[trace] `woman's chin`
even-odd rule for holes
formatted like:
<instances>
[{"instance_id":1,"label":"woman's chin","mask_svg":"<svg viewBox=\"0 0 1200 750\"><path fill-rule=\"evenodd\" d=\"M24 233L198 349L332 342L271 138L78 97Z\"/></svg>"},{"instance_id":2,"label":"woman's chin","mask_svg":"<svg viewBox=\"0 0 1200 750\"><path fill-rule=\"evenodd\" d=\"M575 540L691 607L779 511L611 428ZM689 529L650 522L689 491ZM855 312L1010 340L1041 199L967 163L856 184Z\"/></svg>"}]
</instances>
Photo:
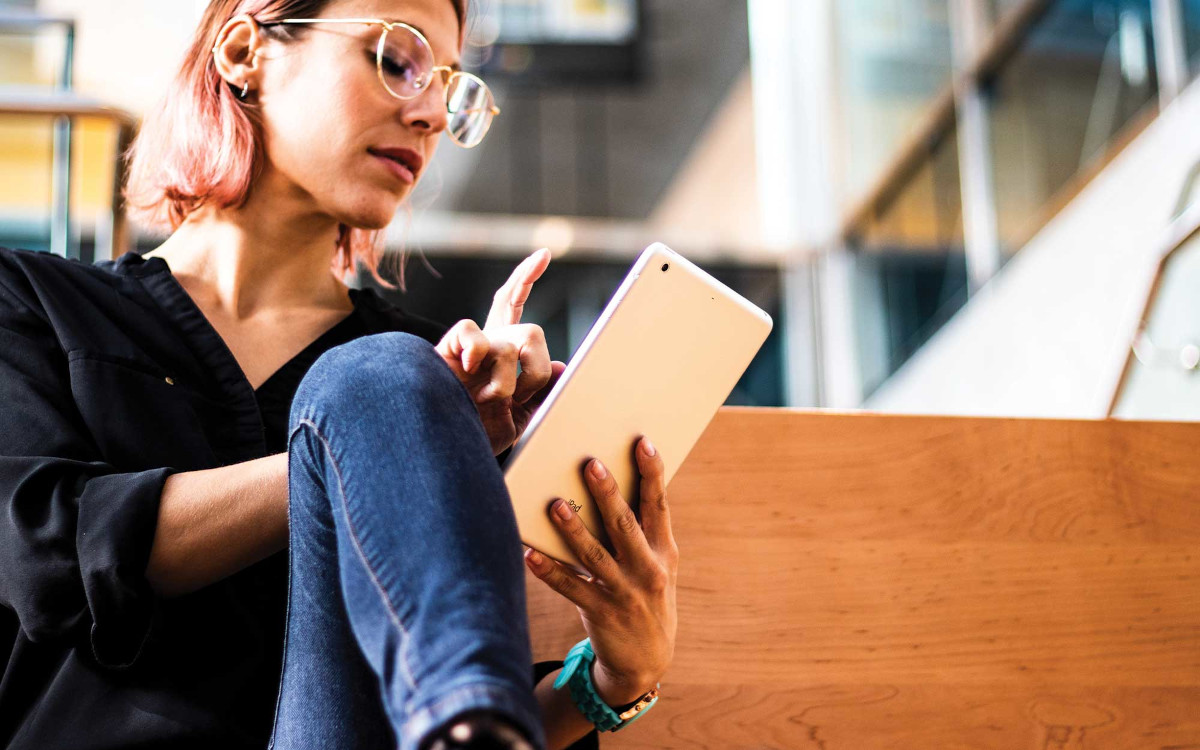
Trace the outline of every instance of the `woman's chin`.
<instances>
[{"instance_id":1,"label":"woman's chin","mask_svg":"<svg viewBox=\"0 0 1200 750\"><path fill-rule=\"evenodd\" d=\"M339 222L355 228L370 231L376 231L384 229L393 221L399 208L399 202L391 202L369 207L361 206L354 210L342 212Z\"/></svg>"}]
</instances>

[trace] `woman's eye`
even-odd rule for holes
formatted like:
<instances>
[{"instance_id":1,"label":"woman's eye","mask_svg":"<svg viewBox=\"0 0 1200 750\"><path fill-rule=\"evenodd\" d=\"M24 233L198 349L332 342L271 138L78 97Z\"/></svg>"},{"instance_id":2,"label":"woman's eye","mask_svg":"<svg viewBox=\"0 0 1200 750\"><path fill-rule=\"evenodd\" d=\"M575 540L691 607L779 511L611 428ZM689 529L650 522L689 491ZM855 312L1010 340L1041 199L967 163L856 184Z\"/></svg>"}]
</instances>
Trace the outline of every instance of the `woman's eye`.
<instances>
[{"instance_id":1,"label":"woman's eye","mask_svg":"<svg viewBox=\"0 0 1200 750\"><path fill-rule=\"evenodd\" d=\"M412 71L412 66L406 61L398 61L385 55L381 59L381 65L385 75L403 78L407 78L411 77Z\"/></svg>"}]
</instances>

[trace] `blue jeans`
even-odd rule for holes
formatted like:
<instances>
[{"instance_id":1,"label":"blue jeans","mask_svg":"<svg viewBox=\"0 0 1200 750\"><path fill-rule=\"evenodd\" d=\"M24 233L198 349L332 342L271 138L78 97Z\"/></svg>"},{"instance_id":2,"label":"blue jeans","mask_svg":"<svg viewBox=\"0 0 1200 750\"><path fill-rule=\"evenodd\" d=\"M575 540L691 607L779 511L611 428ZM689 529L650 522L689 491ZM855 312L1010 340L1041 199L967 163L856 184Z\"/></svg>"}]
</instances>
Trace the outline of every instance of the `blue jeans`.
<instances>
[{"instance_id":1,"label":"blue jeans","mask_svg":"<svg viewBox=\"0 0 1200 750\"><path fill-rule=\"evenodd\" d=\"M364 337L327 351L311 368L299 386L290 414L289 467L290 582L284 667L271 747L280 750L320 748L416 748L435 729L464 710L489 709L509 716L540 748L546 745L533 689L521 543L503 478L471 398L428 342L405 333L387 333Z\"/></svg>"}]
</instances>

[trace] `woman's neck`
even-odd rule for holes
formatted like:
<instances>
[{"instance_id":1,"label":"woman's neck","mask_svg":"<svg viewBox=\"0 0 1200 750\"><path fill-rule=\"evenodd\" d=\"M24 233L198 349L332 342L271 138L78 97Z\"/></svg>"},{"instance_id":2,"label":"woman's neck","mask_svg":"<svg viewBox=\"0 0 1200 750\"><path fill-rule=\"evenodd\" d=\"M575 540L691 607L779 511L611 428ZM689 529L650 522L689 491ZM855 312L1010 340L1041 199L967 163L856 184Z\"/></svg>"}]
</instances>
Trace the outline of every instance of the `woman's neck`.
<instances>
[{"instance_id":1,"label":"woman's neck","mask_svg":"<svg viewBox=\"0 0 1200 750\"><path fill-rule=\"evenodd\" d=\"M328 217L299 216L277 211L259 213L248 204L240 209L203 208L193 213L176 232L148 256L164 258L171 270L201 307L238 322L297 308L324 308L349 311L352 307L343 284L331 271L338 233L337 223Z\"/></svg>"}]
</instances>

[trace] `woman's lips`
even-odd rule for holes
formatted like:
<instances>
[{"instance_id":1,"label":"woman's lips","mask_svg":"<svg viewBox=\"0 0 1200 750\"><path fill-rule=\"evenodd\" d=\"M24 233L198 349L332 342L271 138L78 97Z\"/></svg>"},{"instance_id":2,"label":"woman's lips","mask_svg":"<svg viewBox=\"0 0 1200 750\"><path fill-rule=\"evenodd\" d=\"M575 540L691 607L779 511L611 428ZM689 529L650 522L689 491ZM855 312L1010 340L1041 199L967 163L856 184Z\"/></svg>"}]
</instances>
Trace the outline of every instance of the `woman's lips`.
<instances>
[{"instance_id":1,"label":"woman's lips","mask_svg":"<svg viewBox=\"0 0 1200 750\"><path fill-rule=\"evenodd\" d=\"M387 167L391 173L404 183L410 185L415 182L415 176L411 170L403 164L392 158L372 152L372 156Z\"/></svg>"}]
</instances>

